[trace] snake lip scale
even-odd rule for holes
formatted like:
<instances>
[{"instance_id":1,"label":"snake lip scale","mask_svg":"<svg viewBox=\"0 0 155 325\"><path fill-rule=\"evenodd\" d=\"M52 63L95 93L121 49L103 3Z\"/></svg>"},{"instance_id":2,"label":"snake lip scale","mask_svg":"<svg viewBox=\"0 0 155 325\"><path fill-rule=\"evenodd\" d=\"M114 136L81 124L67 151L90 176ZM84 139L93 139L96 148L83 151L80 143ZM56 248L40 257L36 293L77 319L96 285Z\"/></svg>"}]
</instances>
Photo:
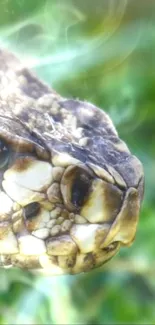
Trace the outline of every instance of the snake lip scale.
<instances>
[{"instance_id":1,"label":"snake lip scale","mask_svg":"<svg viewBox=\"0 0 155 325\"><path fill-rule=\"evenodd\" d=\"M29 71L16 56L5 49L0 49L0 267L16 267L34 270L40 270L44 273L57 275L64 274L73 274L89 271L105 263L115 255L122 246L129 246L134 242L144 190L144 176L142 164L130 151L125 143L120 138L109 116L103 111L90 103L77 100L64 98L39 79L33 72Z\"/></svg>"}]
</instances>

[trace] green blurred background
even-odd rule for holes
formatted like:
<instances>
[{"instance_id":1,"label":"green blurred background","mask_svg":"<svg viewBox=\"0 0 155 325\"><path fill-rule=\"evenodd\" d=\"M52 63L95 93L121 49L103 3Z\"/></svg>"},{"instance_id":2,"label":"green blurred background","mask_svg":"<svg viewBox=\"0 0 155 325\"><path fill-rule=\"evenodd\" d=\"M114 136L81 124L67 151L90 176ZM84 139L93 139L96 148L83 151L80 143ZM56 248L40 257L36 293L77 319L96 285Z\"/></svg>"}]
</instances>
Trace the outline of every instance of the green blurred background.
<instances>
[{"instance_id":1,"label":"green blurred background","mask_svg":"<svg viewBox=\"0 0 155 325\"><path fill-rule=\"evenodd\" d=\"M105 266L89 273L73 276L45 277L14 269L0 270L0 324L102 324L155 324L155 190L155 52L155 1L150 0L27 0L0 0L0 45L8 48L18 54L37 74L65 97L78 98L92 102L107 111L113 120L122 139L126 141L132 152L140 158L144 165L145 175L145 195L135 242L131 248L125 248Z\"/></svg>"}]
</instances>

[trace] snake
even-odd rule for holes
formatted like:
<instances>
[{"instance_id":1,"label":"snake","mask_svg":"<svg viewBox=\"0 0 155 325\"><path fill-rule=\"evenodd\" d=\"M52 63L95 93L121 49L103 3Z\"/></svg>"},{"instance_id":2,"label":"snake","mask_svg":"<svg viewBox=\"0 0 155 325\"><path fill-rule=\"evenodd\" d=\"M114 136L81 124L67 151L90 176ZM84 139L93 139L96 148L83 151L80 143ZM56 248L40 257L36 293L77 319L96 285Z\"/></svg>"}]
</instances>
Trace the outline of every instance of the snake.
<instances>
[{"instance_id":1,"label":"snake","mask_svg":"<svg viewBox=\"0 0 155 325\"><path fill-rule=\"evenodd\" d=\"M38 270L52 275L75 274L92 270L107 262L120 251L121 247L129 247L135 239L144 192L144 176L143 165L139 159L131 153L127 145L120 137L109 115L102 109L86 101L61 96L27 67L17 55L2 47L0 53L0 268L7 268L12 267L30 270Z\"/></svg>"}]
</instances>

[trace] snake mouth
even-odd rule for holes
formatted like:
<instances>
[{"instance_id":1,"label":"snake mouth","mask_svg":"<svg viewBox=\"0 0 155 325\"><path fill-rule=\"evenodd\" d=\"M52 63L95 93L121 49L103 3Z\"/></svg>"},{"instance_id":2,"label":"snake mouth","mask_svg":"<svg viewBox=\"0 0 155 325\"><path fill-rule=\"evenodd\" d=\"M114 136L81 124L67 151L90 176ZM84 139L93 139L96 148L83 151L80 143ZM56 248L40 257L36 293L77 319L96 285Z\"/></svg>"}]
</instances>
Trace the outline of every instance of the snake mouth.
<instances>
[{"instance_id":1,"label":"snake mouth","mask_svg":"<svg viewBox=\"0 0 155 325\"><path fill-rule=\"evenodd\" d=\"M77 164L66 167L54 166L48 161L39 160L34 157L26 155L22 156L17 156L3 175L2 190L0 193L0 200L5 203L0 205L0 242L1 264L18 266L33 269L39 269L50 270L51 273L76 273L89 270L104 263L117 253L121 245L129 245L132 241L135 235L137 224L139 209L137 190L131 187L129 190L119 188L111 175L102 169L98 167L96 174L87 166L83 164ZM102 180L98 175L102 173Z\"/></svg>"}]
</instances>

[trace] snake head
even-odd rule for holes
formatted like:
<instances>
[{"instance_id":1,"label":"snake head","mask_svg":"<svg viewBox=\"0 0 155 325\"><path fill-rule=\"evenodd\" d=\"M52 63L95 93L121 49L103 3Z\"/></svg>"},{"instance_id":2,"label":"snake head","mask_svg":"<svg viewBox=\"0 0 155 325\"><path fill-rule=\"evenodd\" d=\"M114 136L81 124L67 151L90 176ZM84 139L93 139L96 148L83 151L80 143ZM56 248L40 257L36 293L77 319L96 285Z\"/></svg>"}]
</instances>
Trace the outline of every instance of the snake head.
<instances>
[{"instance_id":1,"label":"snake head","mask_svg":"<svg viewBox=\"0 0 155 325\"><path fill-rule=\"evenodd\" d=\"M130 246L135 237L144 189L144 177L142 164L136 157L132 155L127 146L120 138L110 118L104 111L89 103L62 98L36 78L30 71L21 67L12 71L13 67L18 66L18 59L16 64L11 63L6 72L2 66L0 71L5 74L5 82L1 81L1 96L3 100L0 109L0 178L1 182L0 201L0 240L1 266L14 266L31 269L40 269L51 274L76 273L88 271L103 264L113 257L119 250L121 246Z\"/></svg>"}]
</instances>

